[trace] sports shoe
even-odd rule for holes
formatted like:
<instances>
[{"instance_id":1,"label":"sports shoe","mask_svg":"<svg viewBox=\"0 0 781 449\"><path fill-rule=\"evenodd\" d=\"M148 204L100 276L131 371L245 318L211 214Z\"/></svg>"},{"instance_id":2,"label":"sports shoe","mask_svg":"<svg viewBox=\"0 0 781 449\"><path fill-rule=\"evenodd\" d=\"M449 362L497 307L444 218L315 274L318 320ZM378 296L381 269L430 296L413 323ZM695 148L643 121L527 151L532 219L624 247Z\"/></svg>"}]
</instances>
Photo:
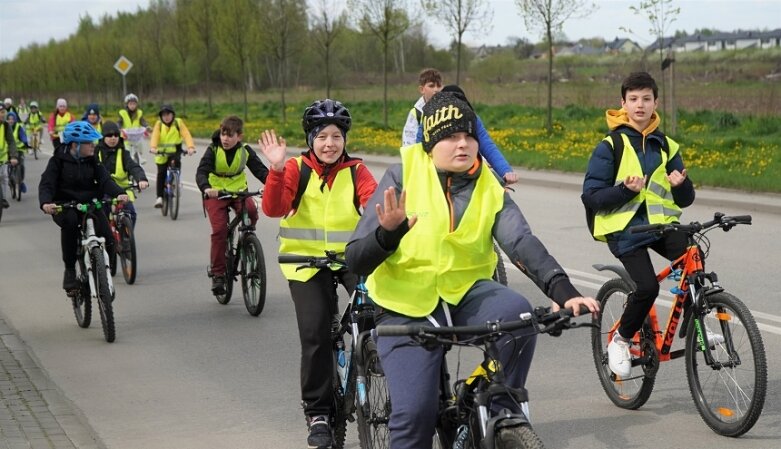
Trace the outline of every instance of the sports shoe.
<instances>
[{"instance_id":1,"label":"sports shoe","mask_svg":"<svg viewBox=\"0 0 781 449\"><path fill-rule=\"evenodd\" d=\"M5 208L9 208L10 206L9 202L4 198L2 200L2 207Z\"/></svg>"},{"instance_id":2,"label":"sports shoe","mask_svg":"<svg viewBox=\"0 0 781 449\"><path fill-rule=\"evenodd\" d=\"M162 197L157 197L154 206L156 208L162 208L162 201L163 203Z\"/></svg>"},{"instance_id":3,"label":"sports shoe","mask_svg":"<svg viewBox=\"0 0 781 449\"><path fill-rule=\"evenodd\" d=\"M75 269L67 269L64 271L63 282L63 289L67 291L74 290L78 288L78 282L76 276Z\"/></svg>"},{"instance_id":4,"label":"sports shoe","mask_svg":"<svg viewBox=\"0 0 781 449\"><path fill-rule=\"evenodd\" d=\"M333 444L333 439L329 425L327 416L323 415L311 417L308 424L309 430L309 434L307 439L308 449L330 449Z\"/></svg>"},{"instance_id":5,"label":"sports shoe","mask_svg":"<svg viewBox=\"0 0 781 449\"><path fill-rule=\"evenodd\" d=\"M223 275L213 275L212 280L212 285L211 290L214 295L222 295L226 293L225 286L225 279Z\"/></svg>"},{"instance_id":6,"label":"sports shoe","mask_svg":"<svg viewBox=\"0 0 781 449\"><path fill-rule=\"evenodd\" d=\"M628 377L631 372L631 359L629 349L630 345L629 341L626 340L616 331L612 340L607 347L609 367L612 372L621 378Z\"/></svg>"}]
</instances>

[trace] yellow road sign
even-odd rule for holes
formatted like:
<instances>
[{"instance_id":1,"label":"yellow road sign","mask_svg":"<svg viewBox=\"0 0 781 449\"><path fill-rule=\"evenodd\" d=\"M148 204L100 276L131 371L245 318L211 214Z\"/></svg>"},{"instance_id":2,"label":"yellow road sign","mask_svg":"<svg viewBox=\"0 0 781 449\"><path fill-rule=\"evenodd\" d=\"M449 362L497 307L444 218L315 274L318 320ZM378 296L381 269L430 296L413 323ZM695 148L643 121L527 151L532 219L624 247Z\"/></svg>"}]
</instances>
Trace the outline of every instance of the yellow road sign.
<instances>
[{"instance_id":1,"label":"yellow road sign","mask_svg":"<svg viewBox=\"0 0 781 449\"><path fill-rule=\"evenodd\" d=\"M124 56L120 56L113 66L120 74L125 75L130 71L133 66L132 62Z\"/></svg>"}]
</instances>

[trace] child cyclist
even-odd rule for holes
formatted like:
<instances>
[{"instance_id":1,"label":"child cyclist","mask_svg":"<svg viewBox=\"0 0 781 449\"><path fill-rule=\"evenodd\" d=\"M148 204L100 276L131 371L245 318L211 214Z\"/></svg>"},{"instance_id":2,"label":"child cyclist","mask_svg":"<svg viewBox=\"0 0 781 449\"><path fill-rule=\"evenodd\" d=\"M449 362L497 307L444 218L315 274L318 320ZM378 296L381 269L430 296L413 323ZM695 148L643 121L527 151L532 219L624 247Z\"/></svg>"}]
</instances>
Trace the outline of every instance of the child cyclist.
<instances>
[{"instance_id":1,"label":"child cyclist","mask_svg":"<svg viewBox=\"0 0 781 449\"><path fill-rule=\"evenodd\" d=\"M102 134L102 117L100 114L100 110L99 105L95 103L90 103L81 119L81 120L89 123L97 132Z\"/></svg>"},{"instance_id":2,"label":"child cyclist","mask_svg":"<svg viewBox=\"0 0 781 449\"><path fill-rule=\"evenodd\" d=\"M78 287L75 270L79 240L80 214L74 209L66 209L56 215L57 203L70 201L87 202L95 198L114 197L121 201L129 200L124 190L113 181L105 167L94 158L95 146L94 141L102 137L88 122L76 121L67 125L60 134L62 142L48 162L39 184L39 201L41 209L47 214L54 215L53 220L61 229L61 241L62 257L65 267L62 288L70 294ZM111 236L106 214L95 214L95 229L98 236L105 238L107 252L112 253L114 240Z\"/></svg>"},{"instance_id":3,"label":"child cyclist","mask_svg":"<svg viewBox=\"0 0 781 449\"><path fill-rule=\"evenodd\" d=\"M50 116L48 122L48 131L54 150L60 147L61 142L60 140L60 136L66 125L74 121L75 117L68 111L68 105L66 100L60 97L56 102L56 109Z\"/></svg>"},{"instance_id":4,"label":"child cyclist","mask_svg":"<svg viewBox=\"0 0 781 449\"><path fill-rule=\"evenodd\" d=\"M24 123L30 137L30 142L32 147L38 149L40 146L43 126L46 122L41 112L37 101L31 101L30 106L30 113Z\"/></svg>"},{"instance_id":5,"label":"child cyclist","mask_svg":"<svg viewBox=\"0 0 781 449\"><path fill-rule=\"evenodd\" d=\"M683 208L692 204L695 197L694 187L687 175L678 144L658 130L661 120L656 111L658 104L658 89L654 79L647 72L634 72L624 80L621 87L621 109L606 110L607 125L612 132L597 145L590 158L583 185L582 200L587 209L594 212L593 237L598 240L606 241L611 252L621 261L638 288L630 294L621 319L621 324L607 348L609 367L619 377L628 377L631 371L630 340L640 328L659 292L659 286L649 254L649 248L671 261L686 252L687 236L682 232L672 232L659 236L648 234L631 234L627 228L636 225L677 222ZM709 340L722 337L709 334Z\"/></svg>"},{"instance_id":6,"label":"child cyclist","mask_svg":"<svg viewBox=\"0 0 781 449\"><path fill-rule=\"evenodd\" d=\"M479 156L476 136L476 116L467 103L450 93L439 92L423 108L424 142L401 149L401 163L388 168L369 204L374 205L375 212L363 215L346 248L347 262L357 274L368 275L367 289L380 311L375 320L382 324L474 325L496 320L516 320L521 313L532 311L532 305L519 293L491 279L497 262L492 243L494 238L506 254L545 294L561 306L574 309L577 314L581 305L595 313L599 304L592 298L583 298L570 281L566 273L533 233L520 210ZM411 337L380 337L377 342L392 405L389 427L392 449L431 448L438 406L438 387L443 349L428 350L414 343ZM519 331L502 337L498 343L508 385L518 388L524 385L534 352L535 334ZM493 403L494 413L504 408L518 414L524 406L508 400Z\"/></svg>"},{"instance_id":7,"label":"child cyclist","mask_svg":"<svg viewBox=\"0 0 781 449\"><path fill-rule=\"evenodd\" d=\"M191 134L182 119L175 117L175 110L171 104L162 104L159 113L159 120L155 123L152 133L150 144L150 151L155 155L155 162L157 166L156 195L155 208L161 208L167 169L169 160L173 160L176 167L181 168L182 143L186 144L186 151L189 156L195 153L195 148Z\"/></svg>"},{"instance_id":8,"label":"child cyclist","mask_svg":"<svg viewBox=\"0 0 781 449\"><path fill-rule=\"evenodd\" d=\"M136 195L130 188L131 178L137 181L139 189L143 190L148 187L148 180L142 167L133 160L126 148L118 125L112 121L106 121L103 125L103 138L99 140L96 150L98 159L106 168L115 182L121 187L126 190L129 200L124 206L130 215L134 226L138 217L133 204Z\"/></svg>"},{"instance_id":9,"label":"child cyclist","mask_svg":"<svg viewBox=\"0 0 781 449\"><path fill-rule=\"evenodd\" d=\"M118 124L121 129L125 131L125 137L127 137L129 149L132 157L137 158L142 165L146 163L143 153L143 148L141 136L137 137L128 135L127 129L137 130L142 127L146 133L151 132L148 122L143 115L143 111L138 106L138 97L132 93L128 93L124 99L125 107L118 112L119 117Z\"/></svg>"},{"instance_id":10,"label":"child cyclist","mask_svg":"<svg viewBox=\"0 0 781 449\"><path fill-rule=\"evenodd\" d=\"M417 138L422 116L422 109L426 102L436 93L442 89L442 75L437 69L431 68L426 68L419 73L418 86L418 91L421 95L408 114L402 133L402 146L412 145L418 142Z\"/></svg>"},{"instance_id":11,"label":"child cyclist","mask_svg":"<svg viewBox=\"0 0 781 449\"><path fill-rule=\"evenodd\" d=\"M348 110L338 101L326 99L314 103L305 109L302 122L304 132L309 149L299 156L286 160L286 142L272 130L263 132L259 144L270 165L262 203L264 213L271 217L282 217L280 224L280 254L324 256L325 249L343 253L348 236L354 229L360 217L358 209L366 204L376 187L376 182L368 169L357 159L350 157L345 150L347 134L351 126L351 118ZM332 404L333 358L331 347L331 329L333 316L338 312L336 290L333 281L334 273L350 294L357 284L357 276L344 269L298 269L296 264L282 264L281 269L288 282L295 309L301 346L301 368L300 372L301 396L309 430L308 448L330 448L333 440L329 424Z\"/></svg>"},{"instance_id":12,"label":"child cyclist","mask_svg":"<svg viewBox=\"0 0 781 449\"><path fill-rule=\"evenodd\" d=\"M26 193L27 189L24 182L25 170L24 164L25 156L25 149L29 148L28 139L24 128L18 117L17 113L12 111L8 112L6 120L12 133L17 151L17 157L18 161L17 166L17 170L19 170L21 182L20 189L22 193Z\"/></svg>"},{"instance_id":13,"label":"child cyclist","mask_svg":"<svg viewBox=\"0 0 781 449\"><path fill-rule=\"evenodd\" d=\"M18 153L11 128L6 121L6 110L4 104L0 104L0 189L2 189L2 203L0 207L7 209L10 205L8 201L10 197L8 174L9 176L8 165L16 165L18 162Z\"/></svg>"},{"instance_id":14,"label":"child cyclist","mask_svg":"<svg viewBox=\"0 0 781 449\"><path fill-rule=\"evenodd\" d=\"M238 116L228 116L222 121L219 129L212 134L212 142L207 148L199 164L196 174L196 183L205 197L204 204L211 226L210 268L208 273L212 279L212 292L216 295L225 294L225 256L228 227L228 208L238 210L241 205L241 199L218 199L220 192L245 192L249 189L244 168L248 168L255 177L265 184L268 169L249 145L242 143L243 135L243 122ZM258 217L257 205L253 198L244 198L243 205L248 212L252 225L256 224Z\"/></svg>"}]
</instances>

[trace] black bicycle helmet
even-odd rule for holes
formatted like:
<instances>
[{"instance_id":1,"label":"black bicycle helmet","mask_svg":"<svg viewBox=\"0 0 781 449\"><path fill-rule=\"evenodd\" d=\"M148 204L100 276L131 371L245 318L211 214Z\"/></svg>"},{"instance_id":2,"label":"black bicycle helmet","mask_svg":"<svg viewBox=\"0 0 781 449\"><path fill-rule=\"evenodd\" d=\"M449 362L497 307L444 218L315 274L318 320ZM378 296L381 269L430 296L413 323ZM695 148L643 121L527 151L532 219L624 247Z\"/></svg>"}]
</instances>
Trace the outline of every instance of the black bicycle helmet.
<instances>
[{"instance_id":1,"label":"black bicycle helmet","mask_svg":"<svg viewBox=\"0 0 781 449\"><path fill-rule=\"evenodd\" d=\"M159 113L159 117L162 118L162 114L165 112L169 112L175 115L175 111L173 106L170 104L163 104L160 108Z\"/></svg>"},{"instance_id":2,"label":"black bicycle helmet","mask_svg":"<svg viewBox=\"0 0 781 449\"><path fill-rule=\"evenodd\" d=\"M302 125L305 135L309 135L312 130L317 127L326 124L334 124L346 133L351 128L351 117L348 109L343 106L341 102L329 99L316 101L306 108L303 115Z\"/></svg>"}]
</instances>

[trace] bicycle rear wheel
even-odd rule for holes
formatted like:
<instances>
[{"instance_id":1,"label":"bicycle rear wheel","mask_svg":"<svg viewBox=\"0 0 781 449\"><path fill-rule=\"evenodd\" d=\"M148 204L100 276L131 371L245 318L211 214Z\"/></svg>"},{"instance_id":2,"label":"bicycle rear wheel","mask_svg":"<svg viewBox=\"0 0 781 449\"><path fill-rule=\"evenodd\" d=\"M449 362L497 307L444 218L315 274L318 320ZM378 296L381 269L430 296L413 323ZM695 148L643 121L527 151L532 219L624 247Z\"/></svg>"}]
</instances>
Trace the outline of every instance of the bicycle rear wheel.
<instances>
[{"instance_id":1,"label":"bicycle rear wheel","mask_svg":"<svg viewBox=\"0 0 781 449\"><path fill-rule=\"evenodd\" d=\"M90 250L90 256L93 269L93 276L94 284L98 290L98 303L101 319L104 337L107 342L114 342L116 335L112 302L112 294L109 289L107 268L103 256L103 249L100 247L95 247Z\"/></svg>"},{"instance_id":2,"label":"bicycle rear wheel","mask_svg":"<svg viewBox=\"0 0 781 449\"><path fill-rule=\"evenodd\" d=\"M132 285L135 281L136 275L137 259L133 225L130 217L126 216L122 216L119 221L119 229L118 230L121 242L121 246L118 247L115 253L118 253L124 279L127 284Z\"/></svg>"},{"instance_id":3,"label":"bicycle rear wheel","mask_svg":"<svg viewBox=\"0 0 781 449\"><path fill-rule=\"evenodd\" d=\"M170 210L170 218L175 221L178 217L179 208L181 192L180 181L180 176L178 172L172 172L172 185L170 186L171 192L170 202L169 206Z\"/></svg>"},{"instance_id":4,"label":"bicycle rear wheel","mask_svg":"<svg viewBox=\"0 0 781 449\"><path fill-rule=\"evenodd\" d=\"M623 312L631 288L623 279L613 279L606 282L600 289L596 298L600 305L600 314L593 322L599 327L592 328L592 353L600 383L610 400L619 407L627 409L636 409L642 406L649 398L653 390L658 363L649 319L647 317L642 329L633 337L631 351L633 362L631 373L627 378L620 378L611 371L608 365L607 345L611 336L610 331L619 320ZM639 364L634 360L643 356L646 360L645 364Z\"/></svg>"},{"instance_id":5,"label":"bicycle rear wheel","mask_svg":"<svg viewBox=\"0 0 781 449\"><path fill-rule=\"evenodd\" d=\"M78 325L82 328L88 328L91 323L92 311L89 285L83 259L79 259L79 261L76 265L76 278L79 283L79 288L75 295L71 297L73 311Z\"/></svg>"},{"instance_id":6,"label":"bicycle rear wheel","mask_svg":"<svg viewBox=\"0 0 781 449\"><path fill-rule=\"evenodd\" d=\"M264 256L261 244L257 237L253 234L247 234L244 238L241 253L241 278L243 297L247 310L252 316L256 316L260 315L265 305L266 289L266 273Z\"/></svg>"},{"instance_id":7,"label":"bicycle rear wheel","mask_svg":"<svg viewBox=\"0 0 781 449\"><path fill-rule=\"evenodd\" d=\"M686 368L691 394L699 413L708 426L720 435L735 437L742 435L752 428L762 412L767 388L767 370L765 350L759 329L749 309L737 298L725 291L706 296L707 312L701 319L691 319L688 326L686 341ZM705 330L722 335L724 340L709 349L714 362L709 365L698 341L697 325L703 326L702 335L706 334Z\"/></svg>"},{"instance_id":8,"label":"bicycle rear wheel","mask_svg":"<svg viewBox=\"0 0 781 449\"><path fill-rule=\"evenodd\" d=\"M390 442L388 426L391 409L391 405L386 381L377 350L376 343L373 338L366 338L363 347L361 348L365 372L357 375L365 378L364 383L358 381L356 399L356 405L359 441L361 449L381 449L388 448Z\"/></svg>"}]
</instances>

